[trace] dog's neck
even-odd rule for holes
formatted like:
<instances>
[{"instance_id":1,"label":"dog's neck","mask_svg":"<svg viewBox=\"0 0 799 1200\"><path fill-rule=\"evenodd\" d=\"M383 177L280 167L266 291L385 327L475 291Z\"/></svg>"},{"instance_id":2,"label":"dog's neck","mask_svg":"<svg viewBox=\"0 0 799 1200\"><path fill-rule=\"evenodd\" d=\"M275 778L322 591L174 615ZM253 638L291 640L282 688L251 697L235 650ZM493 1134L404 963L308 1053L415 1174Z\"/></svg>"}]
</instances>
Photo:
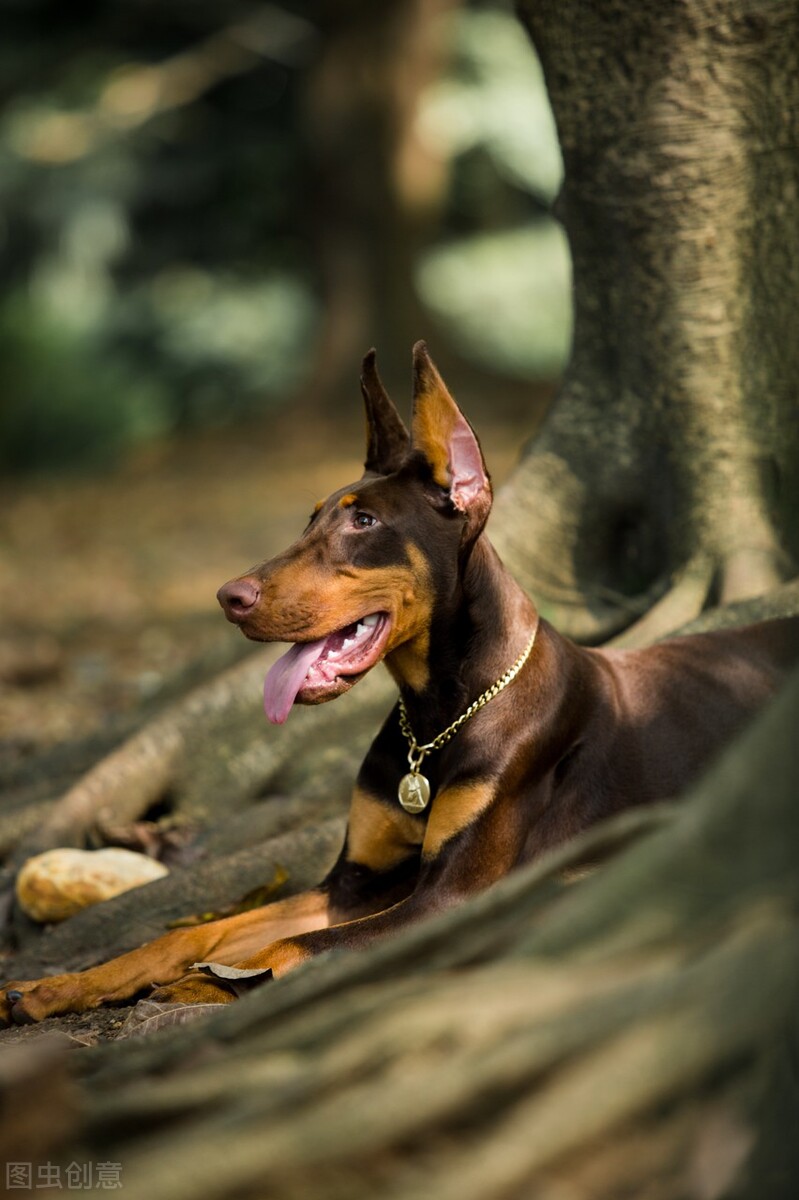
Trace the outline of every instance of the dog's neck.
<instances>
[{"instance_id":1,"label":"dog's neck","mask_svg":"<svg viewBox=\"0 0 799 1200\"><path fill-rule=\"evenodd\" d=\"M428 635L398 649L386 662L399 687L417 740L422 744L438 735L513 664L525 647L536 624L538 615L530 600L502 564L490 541L483 534L475 543L449 596L439 597Z\"/></svg>"}]
</instances>

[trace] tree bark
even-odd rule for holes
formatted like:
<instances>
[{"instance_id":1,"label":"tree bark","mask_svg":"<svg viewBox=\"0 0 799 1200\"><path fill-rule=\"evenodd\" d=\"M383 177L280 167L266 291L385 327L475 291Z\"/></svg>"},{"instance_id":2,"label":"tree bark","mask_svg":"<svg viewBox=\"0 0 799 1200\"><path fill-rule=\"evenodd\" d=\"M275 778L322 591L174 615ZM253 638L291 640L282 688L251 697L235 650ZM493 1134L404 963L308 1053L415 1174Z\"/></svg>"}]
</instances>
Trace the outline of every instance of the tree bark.
<instances>
[{"instance_id":1,"label":"tree bark","mask_svg":"<svg viewBox=\"0 0 799 1200\"><path fill-rule=\"evenodd\" d=\"M558 399L499 502L494 534L508 562L564 632L598 641L618 631L671 585L674 574L689 563L709 563L707 589L688 589L679 616L688 620L709 594L724 601L764 592L792 572L799 545L799 342L792 333L799 280L799 12L793 0L691 0L629 4L624 0L522 0L521 13L541 58L563 150L565 178L558 208L570 241L574 266L574 352Z\"/></svg>"},{"instance_id":2,"label":"tree bark","mask_svg":"<svg viewBox=\"0 0 799 1200\"><path fill-rule=\"evenodd\" d=\"M799 675L780 698L677 809L626 813L468 903L357 956L332 956L219 1012L210 1023L152 1041L117 1043L72 1059L78 1082L77 1126L52 1138L46 1154L67 1163L77 1150L122 1163L126 1196L220 1200L230 1196L355 1200L377 1194L398 1200L592 1196L596 1200L645 1195L661 1200L720 1198L787 1200L795 1194L797 1151L793 1128L797 1088L781 1065L796 1027L799 980L795 953L799 885L795 865L799 768L793 737L799 715ZM614 839L634 845L581 882L566 889L556 881L562 867L607 849Z\"/></svg>"}]
</instances>

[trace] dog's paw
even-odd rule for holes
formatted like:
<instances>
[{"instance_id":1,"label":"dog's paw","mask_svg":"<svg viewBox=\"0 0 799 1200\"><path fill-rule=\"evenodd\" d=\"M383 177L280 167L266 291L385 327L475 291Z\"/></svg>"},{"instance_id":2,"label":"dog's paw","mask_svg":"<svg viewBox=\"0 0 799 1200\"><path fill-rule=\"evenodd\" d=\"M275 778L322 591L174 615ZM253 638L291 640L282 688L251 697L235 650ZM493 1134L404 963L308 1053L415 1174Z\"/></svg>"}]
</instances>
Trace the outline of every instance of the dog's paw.
<instances>
[{"instance_id":1,"label":"dog's paw","mask_svg":"<svg viewBox=\"0 0 799 1200\"><path fill-rule=\"evenodd\" d=\"M31 1024L42 1020L49 1016L67 1012L81 1012L88 1006L81 1002L80 992L75 975L59 975L31 981L10 981L0 987L0 1023L6 1026L13 1024Z\"/></svg>"},{"instance_id":2,"label":"dog's paw","mask_svg":"<svg viewBox=\"0 0 799 1200\"><path fill-rule=\"evenodd\" d=\"M175 982L157 987L147 997L147 1001L159 1004L190 1005L227 1004L236 998L236 993L225 980L219 979L203 971L197 970L188 973Z\"/></svg>"}]
</instances>

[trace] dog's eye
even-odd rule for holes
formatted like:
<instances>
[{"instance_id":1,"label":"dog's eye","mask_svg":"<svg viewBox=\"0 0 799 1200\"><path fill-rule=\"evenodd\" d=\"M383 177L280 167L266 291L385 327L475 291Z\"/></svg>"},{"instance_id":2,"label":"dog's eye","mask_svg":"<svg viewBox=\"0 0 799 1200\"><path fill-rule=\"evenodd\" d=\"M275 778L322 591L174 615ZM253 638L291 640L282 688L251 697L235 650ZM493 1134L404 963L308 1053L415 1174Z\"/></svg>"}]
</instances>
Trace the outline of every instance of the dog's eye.
<instances>
[{"instance_id":1,"label":"dog's eye","mask_svg":"<svg viewBox=\"0 0 799 1200\"><path fill-rule=\"evenodd\" d=\"M363 529L369 528L374 526L378 523L376 518L372 515L364 511L358 510L353 514L353 524L356 528Z\"/></svg>"}]
</instances>

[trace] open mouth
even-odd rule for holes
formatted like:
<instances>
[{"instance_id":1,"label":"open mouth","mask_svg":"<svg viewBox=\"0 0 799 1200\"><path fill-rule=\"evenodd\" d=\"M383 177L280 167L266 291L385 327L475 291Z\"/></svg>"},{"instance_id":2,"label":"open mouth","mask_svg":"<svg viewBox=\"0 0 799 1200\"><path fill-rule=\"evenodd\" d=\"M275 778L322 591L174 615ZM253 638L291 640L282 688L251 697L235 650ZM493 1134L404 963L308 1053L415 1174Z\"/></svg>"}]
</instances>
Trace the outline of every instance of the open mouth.
<instances>
[{"instance_id":1,"label":"open mouth","mask_svg":"<svg viewBox=\"0 0 799 1200\"><path fill-rule=\"evenodd\" d=\"M390 621L387 613L373 613L314 642L297 643L272 666L266 677L264 685L264 708L270 723L283 724L295 700L305 703L318 703L339 695L350 687L381 658L389 632Z\"/></svg>"}]
</instances>

